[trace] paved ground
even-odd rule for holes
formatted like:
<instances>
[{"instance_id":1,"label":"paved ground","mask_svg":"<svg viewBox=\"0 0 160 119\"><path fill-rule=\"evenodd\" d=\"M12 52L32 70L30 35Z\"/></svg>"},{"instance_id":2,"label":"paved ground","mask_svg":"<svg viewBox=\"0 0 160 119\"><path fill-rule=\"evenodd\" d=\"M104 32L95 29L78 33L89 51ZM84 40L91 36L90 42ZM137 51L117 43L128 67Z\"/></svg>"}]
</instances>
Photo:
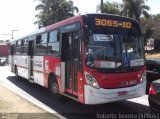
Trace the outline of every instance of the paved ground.
<instances>
[{"instance_id":1,"label":"paved ground","mask_svg":"<svg viewBox=\"0 0 160 119\"><path fill-rule=\"evenodd\" d=\"M1 85L1 82L0 84L0 119L59 119L58 117L53 114L50 113L28 101L23 98L17 94L6 88ZM4 70L0 72L0 78L2 78L4 74L3 73Z\"/></svg>"},{"instance_id":2,"label":"paved ground","mask_svg":"<svg viewBox=\"0 0 160 119\"><path fill-rule=\"evenodd\" d=\"M35 105L27 101L21 97L16 94L5 88L0 85L0 119L7 119L5 118L14 119L12 118L19 119L30 119L34 118L35 119L57 119L59 118L54 115L49 113Z\"/></svg>"}]
</instances>

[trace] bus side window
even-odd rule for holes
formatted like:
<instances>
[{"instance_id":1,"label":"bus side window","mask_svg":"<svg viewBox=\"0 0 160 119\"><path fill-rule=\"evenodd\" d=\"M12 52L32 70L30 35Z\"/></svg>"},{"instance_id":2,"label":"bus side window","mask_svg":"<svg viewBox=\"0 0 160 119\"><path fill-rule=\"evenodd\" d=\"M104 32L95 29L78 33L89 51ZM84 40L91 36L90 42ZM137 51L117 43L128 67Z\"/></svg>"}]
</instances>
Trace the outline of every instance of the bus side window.
<instances>
[{"instance_id":1,"label":"bus side window","mask_svg":"<svg viewBox=\"0 0 160 119\"><path fill-rule=\"evenodd\" d=\"M40 44L41 42L41 35L38 35L36 38L36 44Z\"/></svg>"},{"instance_id":2,"label":"bus side window","mask_svg":"<svg viewBox=\"0 0 160 119\"><path fill-rule=\"evenodd\" d=\"M35 49L35 53L39 55L43 55L47 54L47 33L43 33L42 35L38 35L36 38L36 44Z\"/></svg>"},{"instance_id":3,"label":"bus side window","mask_svg":"<svg viewBox=\"0 0 160 119\"><path fill-rule=\"evenodd\" d=\"M28 39L26 38L22 40L21 43L21 53L23 54L27 54L28 48Z\"/></svg>"},{"instance_id":4,"label":"bus side window","mask_svg":"<svg viewBox=\"0 0 160 119\"><path fill-rule=\"evenodd\" d=\"M59 37L60 33L56 30L51 32L50 32L48 36L49 36L48 45L48 54L50 55L54 55L55 57L59 57L60 55L59 51L60 52L59 48L60 50L59 45Z\"/></svg>"},{"instance_id":5,"label":"bus side window","mask_svg":"<svg viewBox=\"0 0 160 119\"><path fill-rule=\"evenodd\" d=\"M9 51L9 55L14 55L14 44L11 45L10 43Z\"/></svg>"},{"instance_id":6,"label":"bus side window","mask_svg":"<svg viewBox=\"0 0 160 119\"><path fill-rule=\"evenodd\" d=\"M21 49L21 40L17 41L16 42L16 55L20 55Z\"/></svg>"}]
</instances>

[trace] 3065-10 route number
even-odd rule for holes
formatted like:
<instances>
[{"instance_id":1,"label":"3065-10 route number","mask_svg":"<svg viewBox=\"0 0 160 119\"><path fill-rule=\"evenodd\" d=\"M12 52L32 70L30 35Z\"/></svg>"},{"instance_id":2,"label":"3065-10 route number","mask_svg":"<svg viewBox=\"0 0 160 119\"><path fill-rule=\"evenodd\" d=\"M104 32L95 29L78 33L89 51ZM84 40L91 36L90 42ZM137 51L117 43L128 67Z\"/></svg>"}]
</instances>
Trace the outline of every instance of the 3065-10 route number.
<instances>
[{"instance_id":1,"label":"3065-10 route number","mask_svg":"<svg viewBox=\"0 0 160 119\"><path fill-rule=\"evenodd\" d=\"M132 26L131 22L123 22L115 20L111 20L103 19L96 18L95 21L95 25L97 26L101 26L114 27L118 27L125 28L129 29L133 27Z\"/></svg>"}]
</instances>

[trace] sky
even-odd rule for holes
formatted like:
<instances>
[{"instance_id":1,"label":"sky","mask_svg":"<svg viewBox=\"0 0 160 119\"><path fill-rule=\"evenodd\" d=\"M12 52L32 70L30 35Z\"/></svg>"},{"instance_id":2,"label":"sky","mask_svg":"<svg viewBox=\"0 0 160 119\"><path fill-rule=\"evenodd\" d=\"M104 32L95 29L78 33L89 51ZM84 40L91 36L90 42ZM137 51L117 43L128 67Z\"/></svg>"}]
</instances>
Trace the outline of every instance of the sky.
<instances>
[{"instance_id":1,"label":"sky","mask_svg":"<svg viewBox=\"0 0 160 119\"><path fill-rule=\"evenodd\" d=\"M35 16L38 13L36 12L35 11L35 7L37 3L36 0L2 0L0 6L0 40L8 40L12 38L12 29L13 31L13 36L14 38L22 36L34 31L38 28L38 26L33 24L36 19ZM89 13L95 13L97 5L100 4L101 0L71 0L74 2L74 6L77 6L79 9L80 14ZM148 12L151 14L156 14L160 13L159 4L160 6L160 1L158 0L148 0L148 2L146 4L151 7L151 10ZM117 2L122 3L122 0L108 0L110 2ZM104 0L105 3L107 0Z\"/></svg>"}]
</instances>

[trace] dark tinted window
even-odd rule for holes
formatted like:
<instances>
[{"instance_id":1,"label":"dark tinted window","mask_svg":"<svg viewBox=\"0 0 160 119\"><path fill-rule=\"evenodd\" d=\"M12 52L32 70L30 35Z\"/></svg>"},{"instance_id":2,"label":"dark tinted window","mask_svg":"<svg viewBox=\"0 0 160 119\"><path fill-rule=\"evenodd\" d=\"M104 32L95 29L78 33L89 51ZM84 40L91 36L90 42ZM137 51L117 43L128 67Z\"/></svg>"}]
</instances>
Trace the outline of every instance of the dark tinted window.
<instances>
[{"instance_id":1,"label":"dark tinted window","mask_svg":"<svg viewBox=\"0 0 160 119\"><path fill-rule=\"evenodd\" d=\"M56 29L56 31L53 31L49 33L49 37L48 48L48 54L51 55L59 56L60 52L59 54L60 50L59 45L59 33Z\"/></svg>"},{"instance_id":2,"label":"dark tinted window","mask_svg":"<svg viewBox=\"0 0 160 119\"><path fill-rule=\"evenodd\" d=\"M28 39L26 38L22 40L21 41L21 53L23 54L27 54L28 48Z\"/></svg>"},{"instance_id":3,"label":"dark tinted window","mask_svg":"<svg viewBox=\"0 0 160 119\"><path fill-rule=\"evenodd\" d=\"M39 35L36 37L36 41L35 52L37 55L43 55L47 54L47 33L43 33L45 34Z\"/></svg>"},{"instance_id":4,"label":"dark tinted window","mask_svg":"<svg viewBox=\"0 0 160 119\"><path fill-rule=\"evenodd\" d=\"M21 40L17 41L16 42L16 54L19 55L21 51Z\"/></svg>"}]
</instances>

